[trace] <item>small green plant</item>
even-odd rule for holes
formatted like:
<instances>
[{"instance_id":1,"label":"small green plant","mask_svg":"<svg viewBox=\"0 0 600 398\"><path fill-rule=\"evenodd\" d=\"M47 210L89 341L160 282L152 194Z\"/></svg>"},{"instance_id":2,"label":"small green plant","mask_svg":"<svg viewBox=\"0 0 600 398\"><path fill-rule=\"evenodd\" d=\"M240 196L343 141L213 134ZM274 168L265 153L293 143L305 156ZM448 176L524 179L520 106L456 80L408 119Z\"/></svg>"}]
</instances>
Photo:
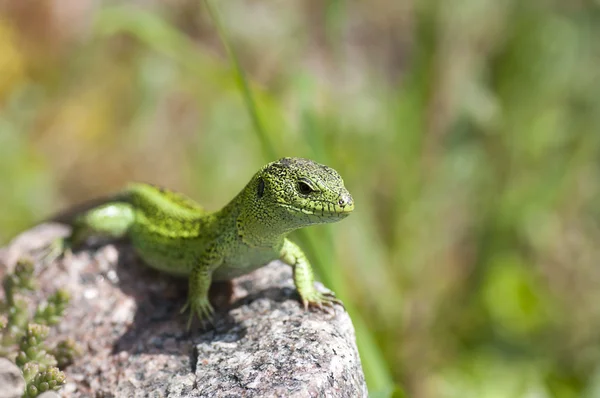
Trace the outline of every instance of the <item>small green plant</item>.
<instances>
[{"instance_id":1,"label":"small green plant","mask_svg":"<svg viewBox=\"0 0 600 398\"><path fill-rule=\"evenodd\" d=\"M23 397L35 397L44 391L57 390L65 383L65 374L60 370L70 364L80 351L74 341L69 339L57 343L54 347L50 348L46 342L51 326L58 324L69 302L69 293L60 288L46 300L38 305L32 316L29 311L27 293L35 291L34 266L33 262L27 259L20 259L13 272L6 275L3 281L3 286L5 294L4 300L0 301L0 355L13 360L22 371L26 384Z\"/></svg>"}]
</instances>

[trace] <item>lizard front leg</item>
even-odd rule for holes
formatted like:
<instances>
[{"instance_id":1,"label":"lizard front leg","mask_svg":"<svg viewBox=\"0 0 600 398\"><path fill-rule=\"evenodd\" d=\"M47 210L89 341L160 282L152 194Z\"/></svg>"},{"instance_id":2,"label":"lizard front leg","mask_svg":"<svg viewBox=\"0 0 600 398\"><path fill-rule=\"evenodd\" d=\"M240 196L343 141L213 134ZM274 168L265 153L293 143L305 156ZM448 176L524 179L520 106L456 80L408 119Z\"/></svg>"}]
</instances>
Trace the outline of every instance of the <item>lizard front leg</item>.
<instances>
[{"instance_id":1,"label":"lizard front leg","mask_svg":"<svg viewBox=\"0 0 600 398\"><path fill-rule=\"evenodd\" d=\"M323 307L333 307L334 304L344 305L340 300L336 298L334 293L330 290L324 293L318 291L314 285L314 274L310 265L303 251L295 244L288 239L285 239L280 256L281 260L292 266L293 270L294 282L302 300L305 309L311 306L314 306L323 309Z\"/></svg>"},{"instance_id":2,"label":"lizard front leg","mask_svg":"<svg viewBox=\"0 0 600 398\"><path fill-rule=\"evenodd\" d=\"M216 249L212 248L206 251L196 262L193 267L189 277L189 286L188 297L186 303L182 309L181 313L185 312L189 307L190 313L187 324L187 330L189 331L193 319L196 314L201 321L207 321L212 322L212 318L214 310L208 299L208 294L212 279L212 272L222 263L222 258L218 253Z\"/></svg>"}]
</instances>

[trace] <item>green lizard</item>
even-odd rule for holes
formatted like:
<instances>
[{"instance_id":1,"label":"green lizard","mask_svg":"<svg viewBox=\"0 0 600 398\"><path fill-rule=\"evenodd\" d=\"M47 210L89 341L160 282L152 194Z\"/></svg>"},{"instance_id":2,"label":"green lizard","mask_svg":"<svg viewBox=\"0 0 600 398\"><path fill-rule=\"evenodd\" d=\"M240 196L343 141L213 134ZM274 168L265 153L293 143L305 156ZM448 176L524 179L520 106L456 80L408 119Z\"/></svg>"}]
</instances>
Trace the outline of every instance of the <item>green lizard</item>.
<instances>
[{"instance_id":1,"label":"green lizard","mask_svg":"<svg viewBox=\"0 0 600 398\"><path fill-rule=\"evenodd\" d=\"M188 330L195 313L201 320L212 320L213 309L208 299L208 290L213 280L228 280L250 272L278 258L293 267L294 281L305 308L329 306L340 302L332 292L322 293L315 289L313 271L303 251L285 236L292 231L309 225L336 222L348 216L354 209L353 199L344 186L343 180L335 170L307 159L295 158L284 158L263 166L239 194L221 210L207 213L199 204L180 194L143 183L134 183L112 198L75 216L71 223L73 227L71 235L60 242L59 254L69 247L76 246L92 236L113 238L128 237L139 256L151 267L171 274L189 277L189 289L187 301L182 310L190 309Z\"/></svg>"}]
</instances>

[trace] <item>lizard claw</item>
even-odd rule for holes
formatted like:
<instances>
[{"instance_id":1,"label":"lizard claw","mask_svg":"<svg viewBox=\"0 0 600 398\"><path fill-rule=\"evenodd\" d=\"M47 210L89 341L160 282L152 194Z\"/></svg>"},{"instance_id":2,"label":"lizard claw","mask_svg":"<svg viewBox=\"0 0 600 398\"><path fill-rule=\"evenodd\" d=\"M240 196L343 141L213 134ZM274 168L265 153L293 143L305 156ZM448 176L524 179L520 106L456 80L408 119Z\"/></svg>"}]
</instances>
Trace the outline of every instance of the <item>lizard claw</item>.
<instances>
[{"instance_id":1,"label":"lizard claw","mask_svg":"<svg viewBox=\"0 0 600 398\"><path fill-rule=\"evenodd\" d=\"M325 305L329 307L334 308L334 304L337 304L341 306L345 309L343 302L335 296L335 293L331 291L328 291L323 294L326 299L324 303Z\"/></svg>"},{"instance_id":2,"label":"lizard claw","mask_svg":"<svg viewBox=\"0 0 600 398\"><path fill-rule=\"evenodd\" d=\"M187 324L187 330L189 331L191 327L191 324L195 315L197 315L200 320L205 325L205 321L214 326L214 319L213 321L214 310L208 299L209 298L189 298L181 310L180 313L184 313L189 307L190 313Z\"/></svg>"},{"instance_id":3,"label":"lizard claw","mask_svg":"<svg viewBox=\"0 0 600 398\"><path fill-rule=\"evenodd\" d=\"M302 296L302 302L305 310L308 310L310 308L317 308L321 311L331 314L331 310L333 309L333 313L335 313L335 304L339 304L343 307L342 301L338 299L332 291L320 292L315 289L308 294Z\"/></svg>"},{"instance_id":4,"label":"lizard claw","mask_svg":"<svg viewBox=\"0 0 600 398\"><path fill-rule=\"evenodd\" d=\"M72 255L71 246L67 238L57 238L51 242L46 246L39 249L39 255L41 260L44 264L48 264L52 263L58 259L63 257Z\"/></svg>"}]
</instances>

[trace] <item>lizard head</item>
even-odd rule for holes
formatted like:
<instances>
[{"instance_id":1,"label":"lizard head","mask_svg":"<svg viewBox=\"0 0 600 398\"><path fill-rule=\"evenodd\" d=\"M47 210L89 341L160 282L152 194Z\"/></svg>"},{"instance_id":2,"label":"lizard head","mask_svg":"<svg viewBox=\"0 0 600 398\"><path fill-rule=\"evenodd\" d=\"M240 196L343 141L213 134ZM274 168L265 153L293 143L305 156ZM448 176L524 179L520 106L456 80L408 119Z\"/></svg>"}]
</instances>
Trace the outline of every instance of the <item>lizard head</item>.
<instances>
[{"instance_id":1,"label":"lizard head","mask_svg":"<svg viewBox=\"0 0 600 398\"><path fill-rule=\"evenodd\" d=\"M253 180L256 197L258 201L271 207L271 215L287 221L288 226L296 228L307 225L334 222L344 218L350 214L354 208L353 198L345 187L342 178L334 169L307 159L286 157L268 164L259 171Z\"/></svg>"}]
</instances>

